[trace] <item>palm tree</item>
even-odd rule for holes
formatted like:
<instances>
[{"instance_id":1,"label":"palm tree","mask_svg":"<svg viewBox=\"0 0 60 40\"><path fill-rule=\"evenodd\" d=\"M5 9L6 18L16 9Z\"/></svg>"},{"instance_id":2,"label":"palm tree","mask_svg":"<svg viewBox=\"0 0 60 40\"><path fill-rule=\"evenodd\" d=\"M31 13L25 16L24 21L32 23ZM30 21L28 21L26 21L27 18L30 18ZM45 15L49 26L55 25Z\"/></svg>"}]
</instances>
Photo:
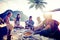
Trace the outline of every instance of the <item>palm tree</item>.
<instances>
[{"instance_id":1,"label":"palm tree","mask_svg":"<svg viewBox=\"0 0 60 40\"><path fill-rule=\"evenodd\" d=\"M48 3L44 2L44 0L28 0L29 2L29 4L32 3L30 6L30 8L31 8L35 7L36 9L41 8L39 9L44 9L42 8L46 6L44 5Z\"/></svg>"}]
</instances>

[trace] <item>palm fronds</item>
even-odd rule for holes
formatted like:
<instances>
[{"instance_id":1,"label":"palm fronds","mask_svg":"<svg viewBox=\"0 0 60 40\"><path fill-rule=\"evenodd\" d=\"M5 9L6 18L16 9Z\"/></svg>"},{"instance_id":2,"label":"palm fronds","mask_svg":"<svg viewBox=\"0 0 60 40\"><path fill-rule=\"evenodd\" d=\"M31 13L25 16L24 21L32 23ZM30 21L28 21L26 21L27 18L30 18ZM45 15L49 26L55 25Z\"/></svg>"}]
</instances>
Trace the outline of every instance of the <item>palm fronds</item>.
<instances>
[{"instance_id":1,"label":"palm fronds","mask_svg":"<svg viewBox=\"0 0 60 40\"><path fill-rule=\"evenodd\" d=\"M31 8L35 7L36 9L41 8L39 9L44 9L42 8L46 6L44 5L48 3L43 1L45 0L28 0L30 5L30 3L32 3L30 7Z\"/></svg>"}]
</instances>

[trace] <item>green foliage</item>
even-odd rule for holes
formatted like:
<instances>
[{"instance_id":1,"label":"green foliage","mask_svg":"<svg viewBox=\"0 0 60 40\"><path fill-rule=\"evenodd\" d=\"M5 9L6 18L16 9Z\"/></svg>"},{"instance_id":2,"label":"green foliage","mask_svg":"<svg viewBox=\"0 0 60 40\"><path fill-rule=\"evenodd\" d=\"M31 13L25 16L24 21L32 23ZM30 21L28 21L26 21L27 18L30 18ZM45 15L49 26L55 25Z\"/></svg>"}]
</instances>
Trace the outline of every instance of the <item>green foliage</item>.
<instances>
[{"instance_id":1,"label":"green foliage","mask_svg":"<svg viewBox=\"0 0 60 40\"><path fill-rule=\"evenodd\" d=\"M32 8L35 7L37 10L38 8L42 9L45 8L45 4L47 4L46 2L44 2L44 0L28 0L30 5L31 4L30 8ZM32 3L32 4L31 3Z\"/></svg>"},{"instance_id":2,"label":"green foliage","mask_svg":"<svg viewBox=\"0 0 60 40\"><path fill-rule=\"evenodd\" d=\"M34 3L34 0L27 0L31 2L28 3Z\"/></svg>"},{"instance_id":3,"label":"green foliage","mask_svg":"<svg viewBox=\"0 0 60 40\"><path fill-rule=\"evenodd\" d=\"M32 8L34 7L34 4L33 4L29 7Z\"/></svg>"},{"instance_id":4,"label":"green foliage","mask_svg":"<svg viewBox=\"0 0 60 40\"><path fill-rule=\"evenodd\" d=\"M25 21L29 18L24 14L23 13L22 11L14 11L12 16L10 20L12 21L16 18L17 14L20 14L21 16L21 21Z\"/></svg>"}]
</instances>

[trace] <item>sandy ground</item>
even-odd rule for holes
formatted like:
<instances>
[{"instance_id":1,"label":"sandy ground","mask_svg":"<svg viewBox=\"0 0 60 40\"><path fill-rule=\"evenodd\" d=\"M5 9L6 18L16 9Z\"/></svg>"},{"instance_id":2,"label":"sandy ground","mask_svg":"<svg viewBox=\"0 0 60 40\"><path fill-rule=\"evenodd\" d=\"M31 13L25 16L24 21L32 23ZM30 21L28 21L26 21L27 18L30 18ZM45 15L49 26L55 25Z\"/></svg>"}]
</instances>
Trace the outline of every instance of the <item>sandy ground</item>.
<instances>
[{"instance_id":1,"label":"sandy ground","mask_svg":"<svg viewBox=\"0 0 60 40\"><path fill-rule=\"evenodd\" d=\"M36 35L33 37L40 38L42 38L38 40L55 40L53 39L42 36ZM13 40L17 40L19 39L15 39L19 37L16 33L15 35L13 35L11 39ZM20 26L21 24L24 28L25 27L25 23L24 22L20 22ZM14 26L14 21L9 22L12 23L10 24ZM6 40L6 36L4 36L4 40ZM20 38L22 37L21 35ZM26 39L25 38L25 40L26 40Z\"/></svg>"}]
</instances>

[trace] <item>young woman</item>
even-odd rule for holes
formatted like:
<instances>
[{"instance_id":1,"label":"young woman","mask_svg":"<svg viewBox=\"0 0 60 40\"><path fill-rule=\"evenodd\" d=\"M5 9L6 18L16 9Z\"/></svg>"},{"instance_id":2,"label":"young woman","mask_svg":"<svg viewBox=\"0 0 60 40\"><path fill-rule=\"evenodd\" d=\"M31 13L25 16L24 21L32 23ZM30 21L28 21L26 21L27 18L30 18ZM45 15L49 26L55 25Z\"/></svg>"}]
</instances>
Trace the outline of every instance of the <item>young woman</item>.
<instances>
[{"instance_id":1,"label":"young woman","mask_svg":"<svg viewBox=\"0 0 60 40\"><path fill-rule=\"evenodd\" d=\"M12 16L12 12L8 11L7 14L3 14L5 15L7 16L5 16L1 15L0 18L0 27L1 25L0 32L0 40L3 40L3 38L6 34L7 36L7 40L11 40L11 36L10 33L13 27L10 23L9 20L10 22L10 17ZM2 16L5 18L1 18L1 16Z\"/></svg>"},{"instance_id":2,"label":"young woman","mask_svg":"<svg viewBox=\"0 0 60 40\"><path fill-rule=\"evenodd\" d=\"M15 19L15 27L20 27L20 19L21 15L19 14L17 14L17 17Z\"/></svg>"},{"instance_id":3,"label":"young woman","mask_svg":"<svg viewBox=\"0 0 60 40\"><path fill-rule=\"evenodd\" d=\"M8 12L6 18L5 16L4 20L6 24L7 30L7 40L11 40L11 36L10 33L13 27L10 23L10 17L12 16L12 12Z\"/></svg>"}]
</instances>

